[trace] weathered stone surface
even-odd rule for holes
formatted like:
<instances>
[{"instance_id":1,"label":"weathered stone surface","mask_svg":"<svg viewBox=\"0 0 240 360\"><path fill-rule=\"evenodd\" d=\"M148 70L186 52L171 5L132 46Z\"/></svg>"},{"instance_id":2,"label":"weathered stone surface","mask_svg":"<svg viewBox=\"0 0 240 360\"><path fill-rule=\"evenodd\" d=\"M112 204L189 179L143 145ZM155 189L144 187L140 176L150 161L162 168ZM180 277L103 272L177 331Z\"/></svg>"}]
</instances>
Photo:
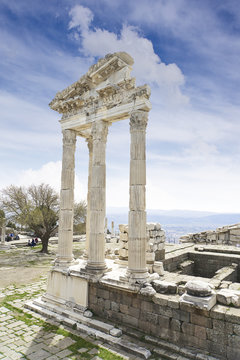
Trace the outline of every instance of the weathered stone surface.
<instances>
[{"instance_id":1,"label":"weathered stone surface","mask_svg":"<svg viewBox=\"0 0 240 360\"><path fill-rule=\"evenodd\" d=\"M212 290L211 286L207 283L202 281L196 280L191 280L186 283L185 288L188 294L194 296L204 297L209 296L212 294Z\"/></svg>"},{"instance_id":2,"label":"weathered stone surface","mask_svg":"<svg viewBox=\"0 0 240 360\"><path fill-rule=\"evenodd\" d=\"M169 294L175 294L177 290L177 285L174 283L168 282L166 281L156 280L152 283L154 290L155 288L156 292L164 294L168 293Z\"/></svg>"},{"instance_id":3,"label":"weathered stone surface","mask_svg":"<svg viewBox=\"0 0 240 360\"><path fill-rule=\"evenodd\" d=\"M217 301L221 304L228 305L232 305L236 307L240 307L240 291L228 289L221 289L217 294Z\"/></svg>"},{"instance_id":4,"label":"weathered stone surface","mask_svg":"<svg viewBox=\"0 0 240 360\"><path fill-rule=\"evenodd\" d=\"M148 296L152 296L156 294L156 292L152 286L150 285L151 286L147 286L143 288L141 288L140 293L142 295Z\"/></svg>"},{"instance_id":5,"label":"weathered stone surface","mask_svg":"<svg viewBox=\"0 0 240 360\"><path fill-rule=\"evenodd\" d=\"M211 294L213 295L203 297L197 296L193 296L186 293L182 295L180 299L180 303L186 304L200 309L209 310L216 304L216 294L214 293Z\"/></svg>"}]
</instances>

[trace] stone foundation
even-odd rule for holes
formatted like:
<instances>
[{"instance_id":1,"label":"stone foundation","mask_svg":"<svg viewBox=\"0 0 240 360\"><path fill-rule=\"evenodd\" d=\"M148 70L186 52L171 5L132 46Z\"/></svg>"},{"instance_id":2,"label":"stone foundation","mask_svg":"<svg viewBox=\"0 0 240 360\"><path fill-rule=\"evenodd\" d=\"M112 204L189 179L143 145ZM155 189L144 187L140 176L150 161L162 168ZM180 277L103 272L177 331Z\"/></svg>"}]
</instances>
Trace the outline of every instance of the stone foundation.
<instances>
[{"instance_id":1,"label":"stone foundation","mask_svg":"<svg viewBox=\"0 0 240 360\"><path fill-rule=\"evenodd\" d=\"M156 294L151 298L128 291L121 290L101 284L97 284L89 283L89 308L95 314L101 317L129 327L141 330L146 333L174 343L183 346L190 346L208 352L213 356L217 356L222 359L237 360L240 356L240 310L229 307L219 305L215 305L210 311L198 309L189 305L180 302L178 294L174 296L161 294Z\"/></svg>"}]
</instances>

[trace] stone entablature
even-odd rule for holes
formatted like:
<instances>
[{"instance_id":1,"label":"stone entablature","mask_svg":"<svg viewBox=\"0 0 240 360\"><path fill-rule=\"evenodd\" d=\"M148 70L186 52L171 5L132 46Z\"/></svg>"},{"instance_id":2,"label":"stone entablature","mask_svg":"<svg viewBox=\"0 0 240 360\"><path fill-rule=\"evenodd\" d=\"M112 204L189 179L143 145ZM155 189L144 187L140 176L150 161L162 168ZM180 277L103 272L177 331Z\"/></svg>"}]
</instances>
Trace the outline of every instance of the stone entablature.
<instances>
[{"instance_id":1,"label":"stone entablature","mask_svg":"<svg viewBox=\"0 0 240 360\"><path fill-rule=\"evenodd\" d=\"M135 78L131 78L130 74L133 63L131 56L123 52L120 52L112 54L108 54L96 64L90 67L89 71L77 81L62 91L57 93L55 97L49 105L54 110L64 115L60 121L62 129L69 128L69 124L73 129L80 131L84 136L83 128L89 128L92 122L100 119L108 122L117 121L128 118L129 114L132 110L143 110L148 112L152 107L149 101L150 93L150 87L146 85L136 87L135 82Z\"/></svg>"}]
</instances>

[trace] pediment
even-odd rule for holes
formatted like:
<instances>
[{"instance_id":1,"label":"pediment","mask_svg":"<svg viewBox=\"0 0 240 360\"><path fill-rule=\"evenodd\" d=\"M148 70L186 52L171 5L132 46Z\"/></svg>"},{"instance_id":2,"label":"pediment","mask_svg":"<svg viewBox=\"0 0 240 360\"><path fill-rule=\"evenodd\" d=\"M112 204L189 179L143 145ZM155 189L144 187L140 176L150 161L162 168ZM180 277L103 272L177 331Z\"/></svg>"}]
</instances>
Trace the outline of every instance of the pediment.
<instances>
[{"instance_id":1,"label":"pediment","mask_svg":"<svg viewBox=\"0 0 240 360\"><path fill-rule=\"evenodd\" d=\"M115 52L117 53L107 55L89 68L88 72L75 82L62 91L57 93L55 97L49 105L54 110L62 114L61 124L65 127L79 129L91 126L91 123L100 118L106 121L115 121L127 118L130 112L135 108L146 111L149 111L151 107L149 100L150 94L150 87L146 85L136 87L135 78L131 77L132 66L134 61L131 56L124 52Z\"/></svg>"}]
</instances>

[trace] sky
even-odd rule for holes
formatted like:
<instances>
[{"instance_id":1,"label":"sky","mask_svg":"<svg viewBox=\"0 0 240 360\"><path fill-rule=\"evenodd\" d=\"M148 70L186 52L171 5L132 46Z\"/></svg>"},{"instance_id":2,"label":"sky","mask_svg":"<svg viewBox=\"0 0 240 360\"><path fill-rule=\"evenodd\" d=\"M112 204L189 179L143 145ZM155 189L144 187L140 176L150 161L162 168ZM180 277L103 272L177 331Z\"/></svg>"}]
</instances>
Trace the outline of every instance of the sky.
<instances>
[{"instance_id":1,"label":"sky","mask_svg":"<svg viewBox=\"0 0 240 360\"><path fill-rule=\"evenodd\" d=\"M240 14L240 8L238 0L94 0L0 0L0 190L12 184L27 186L33 184L48 183L59 192L61 173L62 139L59 114L50 109L48 105L56 93L77 80L101 57L117 51L126 51L135 59L132 75L136 77L137 85L150 84L152 109L149 114L147 133L147 209L178 209L223 212L240 212ZM129 197L129 151L130 146L129 121L125 120L113 124L109 129L107 145L107 207L128 207ZM85 140L78 137L76 153L75 199L79 201L87 198L88 149Z\"/></svg>"}]
</instances>

